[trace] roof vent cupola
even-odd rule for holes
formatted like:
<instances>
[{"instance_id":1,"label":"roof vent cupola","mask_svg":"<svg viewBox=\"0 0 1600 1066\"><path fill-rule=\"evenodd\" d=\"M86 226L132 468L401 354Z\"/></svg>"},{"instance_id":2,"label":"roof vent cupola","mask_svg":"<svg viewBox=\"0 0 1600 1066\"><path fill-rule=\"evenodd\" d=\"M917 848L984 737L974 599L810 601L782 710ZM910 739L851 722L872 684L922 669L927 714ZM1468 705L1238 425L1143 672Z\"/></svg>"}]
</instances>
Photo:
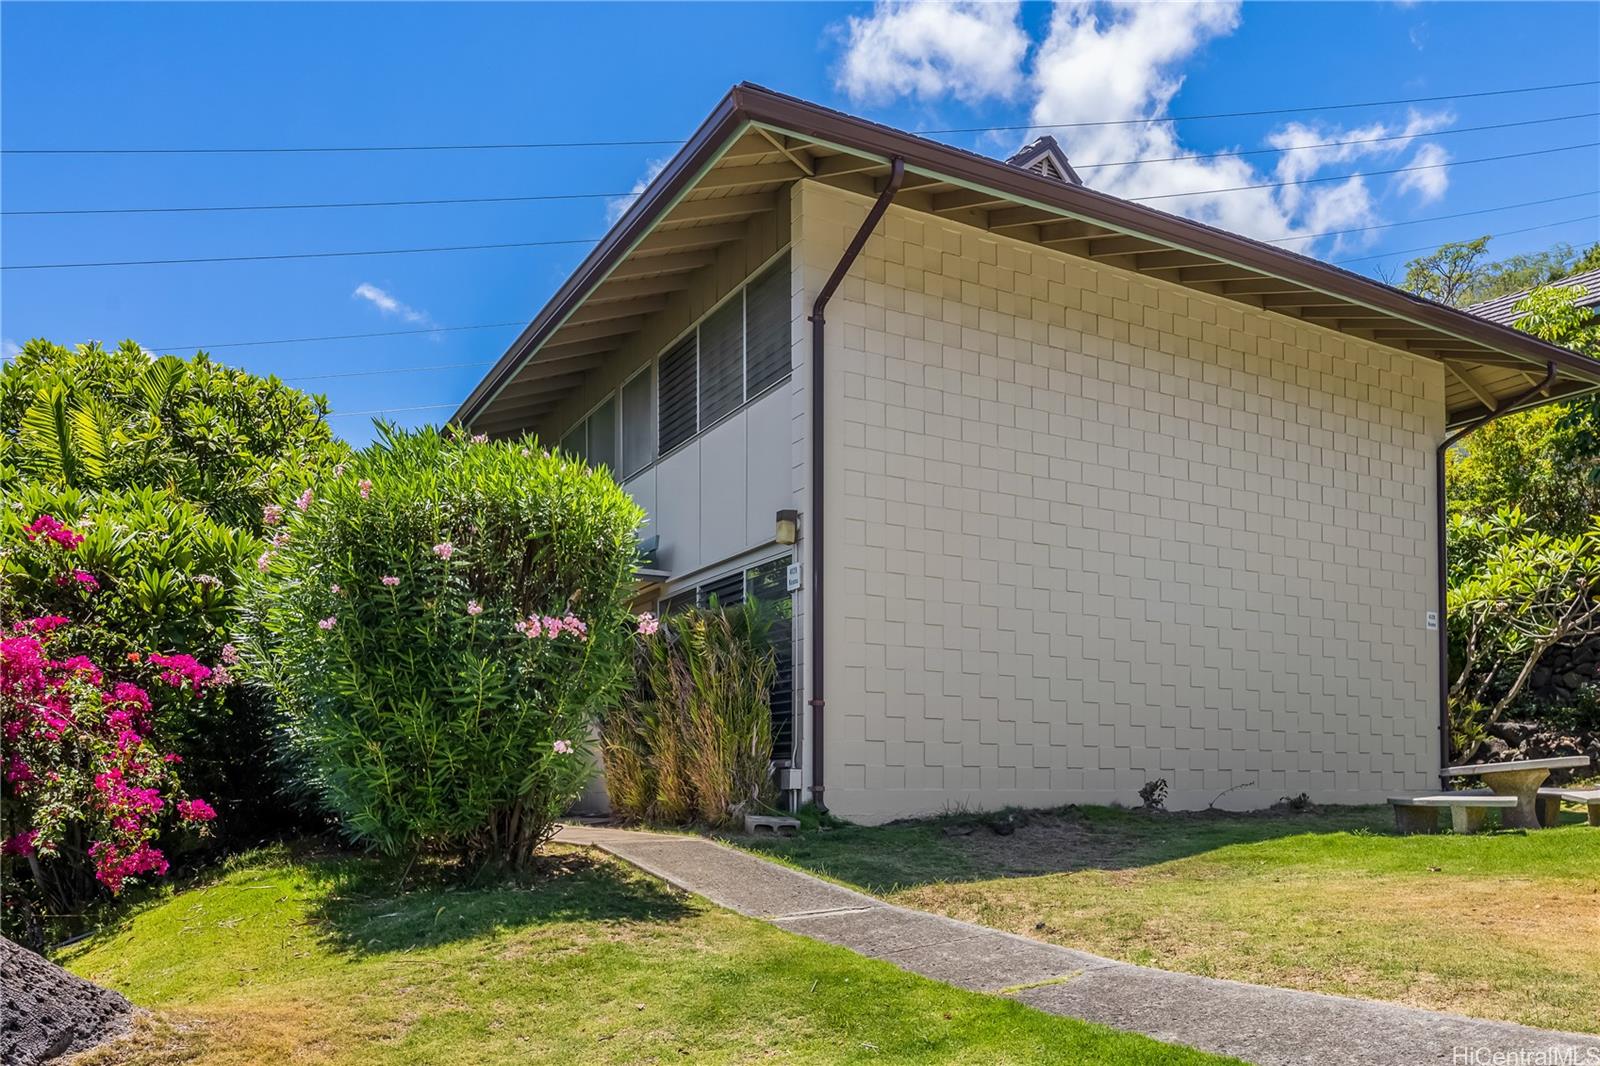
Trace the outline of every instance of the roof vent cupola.
<instances>
[{"instance_id":1,"label":"roof vent cupola","mask_svg":"<svg viewBox=\"0 0 1600 1066\"><path fill-rule=\"evenodd\" d=\"M1044 135L1025 146L1005 161L1009 165L1039 174L1045 177L1065 184L1082 185L1082 180L1070 164L1066 156L1053 136Z\"/></svg>"}]
</instances>

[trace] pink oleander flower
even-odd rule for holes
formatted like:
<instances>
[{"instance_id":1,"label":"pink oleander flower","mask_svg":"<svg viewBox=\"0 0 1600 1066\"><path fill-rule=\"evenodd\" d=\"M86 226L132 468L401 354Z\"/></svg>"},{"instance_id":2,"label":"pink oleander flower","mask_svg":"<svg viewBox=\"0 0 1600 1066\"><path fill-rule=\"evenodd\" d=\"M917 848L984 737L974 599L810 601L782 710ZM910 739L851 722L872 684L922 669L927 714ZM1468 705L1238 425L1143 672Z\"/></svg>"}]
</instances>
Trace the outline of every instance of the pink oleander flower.
<instances>
[{"instance_id":1,"label":"pink oleander flower","mask_svg":"<svg viewBox=\"0 0 1600 1066\"><path fill-rule=\"evenodd\" d=\"M262 516L263 524L269 526L277 526L282 520L283 514L283 510L281 506L276 504L268 504L263 507Z\"/></svg>"},{"instance_id":2,"label":"pink oleander flower","mask_svg":"<svg viewBox=\"0 0 1600 1066\"><path fill-rule=\"evenodd\" d=\"M453 554L455 549L453 545L450 541L445 541L433 546L432 551L435 555L444 560L448 561Z\"/></svg>"},{"instance_id":3,"label":"pink oleander flower","mask_svg":"<svg viewBox=\"0 0 1600 1066\"><path fill-rule=\"evenodd\" d=\"M296 507L303 512L307 511L314 498L313 490L308 488L294 501Z\"/></svg>"},{"instance_id":4,"label":"pink oleander flower","mask_svg":"<svg viewBox=\"0 0 1600 1066\"><path fill-rule=\"evenodd\" d=\"M335 583L330 585L330 592L334 595L340 595L342 591L340 584Z\"/></svg>"},{"instance_id":5,"label":"pink oleander flower","mask_svg":"<svg viewBox=\"0 0 1600 1066\"><path fill-rule=\"evenodd\" d=\"M203 822L213 820L216 816L216 812L205 800L197 798L181 801L176 805L181 818L191 822Z\"/></svg>"},{"instance_id":6,"label":"pink oleander flower","mask_svg":"<svg viewBox=\"0 0 1600 1066\"><path fill-rule=\"evenodd\" d=\"M524 447L518 450L521 457L529 457L531 453L530 449Z\"/></svg>"},{"instance_id":7,"label":"pink oleander flower","mask_svg":"<svg viewBox=\"0 0 1600 1066\"><path fill-rule=\"evenodd\" d=\"M270 539L271 546L276 549L281 548L288 544L290 539L290 534L288 529L277 531Z\"/></svg>"},{"instance_id":8,"label":"pink oleander flower","mask_svg":"<svg viewBox=\"0 0 1600 1066\"><path fill-rule=\"evenodd\" d=\"M239 663L240 657L236 646L231 643L225 643L220 650L220 659L224 664L231 665L235 665Z\"/></svg>"},{"instance_id":9,"label":"pink oleander flower","mask_svg":"<svg viewBox=\"0 0 1600 1066\"><path fill-rule=\"evenodd\" d=\"M342 477L345 470L345 464L341 462L336 464L333 469L333 477L336 479Z\"/></svg>"},{"instance_id":10,"label":"pink oleander flower","mask_svg":"<svg viewBox=\"0 0 1600 1066\"><path fill-rule=\"evenodd\" d=\"M588 632L587 624L569 612L562 620L562 629L581 640L586 639Z\"/></svg>"},{"instance_id":11,"label":"pink oleander flower","mask_svg":"<svg viewBox=\"0 0 1600 1066\"><path fill-rule=\"evenodd\" d=\"M540 616L534 615L525 620L519 621L516 625L517 629L530 639L534 639L542 636L543 626Z\"/></svg>"},{"instance_id":12,"label":"pink oleander flower","mask_svg":"<svg viewBox=\"0 0 1600 1066\"><path fill-rule=\"evenodd\" d=\"M638 632L642 635L648 636L656 633L661 625L659 621L652 613L645 613L638 616L637 623Z\"/></svg>"},{"instance_id":13,"label":"pink oleander flower","mask_svg":"<svg viewBox=\"0 0 1600 1066\"><path fill-rule=\"evenodd\" d=\"M317 624L319 628L325 631L332 630L338 622L336 616L330 616L323 619L319 620Z\"/></svg>"},{"instance_id":14,"label":"pink oleander flower","mask_svg":"<svg viewBox=\"0 0 1600 1066\"><path fill-rule=\"evenodd\" d=\"M476 617L482 613L483 609L478 600L469 600L466 606L466 613L470 616Z\"/></svg>"},{"instance_id":15,"label":"pink oleander flower","mask_svg":"<svg viewBox=\"0 0 1600 1066\"><path fill-rule=\"evenodd\" d=\"M488 438L487 434L475 434L470 438L471 444L485 444L488 442Z\"/></svg>"},{"instance_id":16,"label":"pink oleander flower","mask_svg":"<svg viewBox=\"0 0 1600 1066\"><path fill-rule=\"evenodd\" d=\"M208 682L211 687L226 687L232 684L233 680L231 674L225 666L217 666L212 672Z\"/></svg>"},{"instance_id":17,"label":"pink oleander flower","mask_svg":"<svg viewBox=\"0 0 1600 1066\"><path fill-rule=\"evenodd\" d=\"M262 553L256 561L256 567L258 571L265 572L269 569L273 553L269 550Z\"/></svg>"},{"instance_id":18,"label":"pink oleander flower","mask_svg":"<svg viewBox=\"0 0 1600 1066\"><path fill-rule=\"evenodd\" d=\"M400 585L400 578L396 576L386 575L379 579L384 586L392 588Z\"/></svg>"},{"instance_id":19,"label":"pink oleander flower","mask_svg":"<svg viewBox=\"0 0 1600 1066\"><path fill-rule=\"evenodd\" d=\"M358 492L361 498L365 499L369 498L372 488L372 482L367 479L361 479L358 483Z\"/></svg>"},{"instance_id":20,"label":"pink oleander flower","mask_svg":"<svg viewBox=\"0 0 1600 1066\"><path fill-rule=\"evenodd\" d=\"M572 753L574 749L573 745L567 740L556 740L553 745L553 749L556 754L564 755Z\"/></svg>"},{"instance_id":21,"label":"pink oleander flower","mask_svg":"<svg viewBox=\"0 0 1600 1066\"><path fill-rule=\"evenodd\" d=\"M215 576L208 574L197 574L193 579L196 584L208 587L222 587L223 581Z\"/></svg>"}]
</instances>

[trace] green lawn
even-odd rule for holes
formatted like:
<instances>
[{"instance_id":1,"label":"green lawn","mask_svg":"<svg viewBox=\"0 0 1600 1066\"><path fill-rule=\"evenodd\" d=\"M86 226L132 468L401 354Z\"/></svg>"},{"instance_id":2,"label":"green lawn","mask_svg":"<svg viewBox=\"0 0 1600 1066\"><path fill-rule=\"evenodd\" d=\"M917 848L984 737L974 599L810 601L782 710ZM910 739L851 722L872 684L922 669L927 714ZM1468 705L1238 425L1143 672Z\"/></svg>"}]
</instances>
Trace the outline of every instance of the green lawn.
<instances>
[{"instance_id":1,"label":"green lawn","mask_svg":"<svg viewBox=\"0 0 1600 1066\"><path fill-rule=\"evenodd\" d=\"M1600 1019L1587 983L1600 968L1600 831L1576 824L1531 833L1500 832L1477 836L1395 836L1388 808L1334 808L1316 812L1153 814L1104 807L1022 815L1012 835L999 836L983 823L958 817L882 827L815 827L797 840L741 844L900 903L1124 960L1197 974L1392 1001L1551 1028L1600 1033Z\"/></svg>"},{"instance_id":2,"label":"green lawn","mask_svg":"<svg viewBox=\"0 0 1600 1066\"><path fill-rule=\"evenodd\" d=\"M397 893L397 872L370 861L276 850L240 860L205 883L147 904L117 929L69 950L62 962L157 1012L129 1040L90 1055L92 1063L256 1063L799 1062L1210 1064L1230 1061L1038 1012L1002 998L960 991L718 909L596 854L556 847L543 875L526 887L451 888L437 879Z\"/></svg>"}]
</instances>

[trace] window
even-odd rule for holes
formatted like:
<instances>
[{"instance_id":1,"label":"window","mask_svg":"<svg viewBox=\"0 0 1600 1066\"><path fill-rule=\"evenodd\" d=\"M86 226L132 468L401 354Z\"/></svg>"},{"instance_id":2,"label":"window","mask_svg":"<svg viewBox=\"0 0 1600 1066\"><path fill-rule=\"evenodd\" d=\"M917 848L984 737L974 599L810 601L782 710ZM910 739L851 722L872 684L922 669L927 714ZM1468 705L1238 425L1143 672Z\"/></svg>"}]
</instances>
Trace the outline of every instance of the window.
<instances>
[{"instance_id":1,"label":"window","mask_svg":"<svg viewBox=\"0 0 1600 1066\"><path fill-rule=\"evenodd\" d=\"M613 394L589 415L587 421L587 448L586 457L590 467L603 467L614 471L617 467L617 399Z\"/></svg>"},{"instance_id":2,"label":"window","mask_svg":"<svg viewBox=\"0 0 1600 1066\"><path fill-rule=\"evenodd\" d=\"M744 401L744 308L742 292L728 301L699 326L699 360L700 426L705 429L739 408Z\"/></svg>"},{"instance_id":3,"label":"window","mask_svg":"<svg viewBox=\"0 0 1600 1066\"><path fill-rule=\"evenodd\" d=\"M580 422L575 426L561 439L559 447L561 451L581 460L585 460L587 455L587 420Z\"/></svg>"},{"instance_id":4,"label":"window","mask_svg":"<svg viewBox=\"0 0 1600 1066\"><path fill-rule=\"evenodd\" d=\"M629 477L647 465L654 456L655 435L653 393L650 368L648 367L623 385L621 392L621 423L622 476Z\"/></svg>"},{"instance_id":5,"label":"window","mask_svg":"<svg viewBox=\"0 0 1600 1066\"><path fill-rule=\"evenodd\" d=\"M746 291L746 396L754 397L791 374L791 313L789 255L785 254L749 285Z\"/></svg>"},{"instance_id":6,"label":"window","mask_svg":"<svg viewBox=\"0 0 1600 1066\"><path fill-rule=\"evenodd\" d=\"M695 333L691 333L676 346L660 357L658 376L659 454L665 454L693 437L698 431L696 408L697 376L697 346Z\"/></svg>"}]
</instances>

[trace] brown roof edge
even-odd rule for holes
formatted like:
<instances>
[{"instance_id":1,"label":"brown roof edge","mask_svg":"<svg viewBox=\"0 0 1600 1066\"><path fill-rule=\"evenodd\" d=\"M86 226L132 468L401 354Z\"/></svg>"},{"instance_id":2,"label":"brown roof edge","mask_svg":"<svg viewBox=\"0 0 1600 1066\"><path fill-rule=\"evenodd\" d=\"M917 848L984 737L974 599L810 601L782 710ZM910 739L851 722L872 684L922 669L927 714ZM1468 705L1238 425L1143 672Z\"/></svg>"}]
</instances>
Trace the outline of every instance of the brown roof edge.
<instances>
[{"instance_id":1,"label":"brown roof edge","mask_svg":"<svg viewBox=\"0 0 1600 1066\"><path fill-rule=\"evenodd\" d=\"M747 121L739 105L740 87L735 87L719 102L715 109L574 271L451 416L450 422L466 424L478 415L520 367L523 356L560 325L612 268L645 236L658 217L686 189L699 172Z\"/></svg>"},{"instance_id":2,"label":"brown roof edge","mask_svg":"<svg viewBox=\"0 0 1600 1066\"><path fill-rule=\"evenodd\" d=\"M524 353L543 340L626 253L726 141L747 122L759 123L873 157L902 156L909 167L1054 209L1097 223L1299 284L1504 352L1541 366L1551 362L1578 378L1600 385L1600 363L1511 328L1433 302L1330 264L1085 187L1063 184L975 153L949 146L748 83L735 86L633 206L584 261L451 418L461 423L473 419L510 376Z\"/></svg>"}]
</instances>

